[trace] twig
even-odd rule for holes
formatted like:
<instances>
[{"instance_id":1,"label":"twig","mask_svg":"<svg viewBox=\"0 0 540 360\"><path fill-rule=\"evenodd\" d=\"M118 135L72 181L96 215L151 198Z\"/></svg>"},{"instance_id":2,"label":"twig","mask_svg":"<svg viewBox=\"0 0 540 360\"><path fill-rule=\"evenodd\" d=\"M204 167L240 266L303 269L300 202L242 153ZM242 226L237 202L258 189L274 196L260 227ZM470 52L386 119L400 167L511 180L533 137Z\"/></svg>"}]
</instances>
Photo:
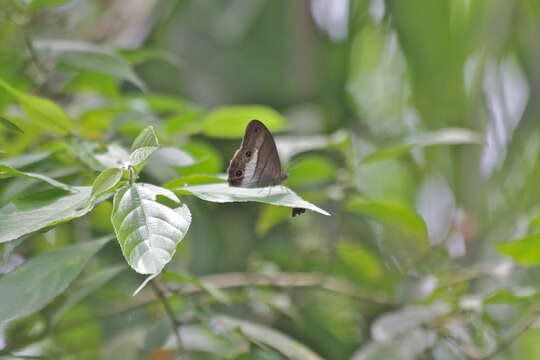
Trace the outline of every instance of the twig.
<instances>
[{"instance_id":1,"label":"twig","mask_svg":"<svg viewBox=\"0 0 540 360\"><path fill-rule=\"evenodd\" d=\"M157 279L153 279L150 283L153 290L156 296L162 304L171 323L172 329L176 340L178 353L182 358L189 359L189 358L185 352L182 341L180 331L181 322L176 316L167 298L168 297L165 293L161 288L159 283Z\"/></svg>"}]
</instances>

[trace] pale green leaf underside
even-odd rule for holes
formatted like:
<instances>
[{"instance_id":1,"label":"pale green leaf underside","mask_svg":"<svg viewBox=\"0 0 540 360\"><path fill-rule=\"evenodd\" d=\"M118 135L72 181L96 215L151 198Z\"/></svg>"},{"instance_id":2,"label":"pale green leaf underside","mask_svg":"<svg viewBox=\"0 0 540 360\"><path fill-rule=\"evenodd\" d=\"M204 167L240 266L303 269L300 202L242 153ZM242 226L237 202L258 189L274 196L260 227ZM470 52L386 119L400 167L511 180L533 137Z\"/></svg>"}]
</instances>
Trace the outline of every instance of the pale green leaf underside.
<instances>
[{"instance_id":1,"label":"pale green leaf underside","mask_svg":"<svg viewBox=\"0 0 540 360\"><path fill-rule=\"evenodd\" d=\"M291 190L283 185L259 188L250 188L232 187L225 183L220 183L216 184L211 184L180 187L173 190L178 193L191 194L207 201L222 203L227 202L242 202L253 201L275 205L297 208L304 208L329 216L331 215L324 210L304 200Z\"/></svg>"},{"instance_id":2,"label":"pale green leaf underside","mask_svg":"<svg viewBox=\"0 0 540 360\"><path fill-rule=\"evenodd\" d=\"M132 152L137 149L143 147L158 147L159 143L152 126L148 126L140 132L140 133L133 142L131 149Z\"/></svg>"},{"instance_id":3,"label":"pale green leaf underside","mask_svg":"<svg viewBox=\"0 0 540 360\"><path fill-rule=\"evenodd\" d=\"M111 189L121 180L122 174L122 170L118 168L109 168L100 173L96 178L93 184L92 189L92 195L97 196L106 192Z\"/></svg>"},{"instance_id":4,"label":"pale green leaf underside","mask_svg":"<svg viewBox=\"0 0 540 360\"><path fill-rule=\"evenodd\" d=\"M35 173L25 172L20 171L9 166L4 164L0 164L0 179L5 178L15 177L19 177L37 180L45 182L54 187L60 188L67 191L71 191L72 189L71 187L56 180L44 175Z\"/></svg>"},{"instance_id":5,"label":"pale green leaf underside","mask_svg":"<svg viewBox=\"0 0 540 360\"><path fill-rule=\"evenodd\" d=\"M0 243L16 239L22 236L39 230L45 227L54 225L61 222L85 215L93 208L93 204L90 200L91 186L84 186L82 187L72 187L73 193L69 193L60 189L55 189L34 193L25 197L20 198L0 208Z\"/></svg>"},{"instance_id":6,"label":"pale green leaf underside","mask_svg":"<svg viewBox=\"0 0 540 360\"><path fill-rule=\"evenodd\" d=\"M0 279L0 322L18 318L40 310L49 303L68 286L84 267L88 260L112 238L108 237L96 241L88 242L39 255L30 260Z\"/></svg>"},{"instance_id":7,"label":"pale green leaf underside","mask_svg":"<svg viewBox=\"0 0 540 360\"><path fill-rule=\"evenodd\" d=\"M136 271L142 274L158 274L172 258L178 244L184 237L187 232L191 222L191 214L186 205L173 209L156 201L158 195L164 196L178 203L178 198L169 190L148 184L135 184L120 190L115 194L113 204L113 213L111 219L124 256L129 265Z\"/></svg>"}]
</instances>

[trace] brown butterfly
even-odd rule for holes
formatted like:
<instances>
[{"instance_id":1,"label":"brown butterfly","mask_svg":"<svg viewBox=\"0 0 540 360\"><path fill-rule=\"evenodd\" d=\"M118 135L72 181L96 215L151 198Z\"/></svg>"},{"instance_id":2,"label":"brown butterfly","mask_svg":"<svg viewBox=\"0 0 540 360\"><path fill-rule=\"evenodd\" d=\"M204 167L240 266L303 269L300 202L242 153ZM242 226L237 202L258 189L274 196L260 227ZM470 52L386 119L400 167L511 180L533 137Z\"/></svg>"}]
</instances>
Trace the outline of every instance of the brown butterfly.
<instances>
[{"instance_id":1,"label":"brown butterfly","mask_svg":"<svg viewBox=\"0 0 540 360\"><path fill-rule=\"evenodd\" d=\"M243 187L261 187L277 185L286 180L288 176L281 168L281 164L275 143L272 135L263 123L257 120L251 120L246 127L243 139L239 149L235 153L230 162L228 170L228 182L230 186ZM293 208L292 213L293 217L304 213L306 209L298 208Z\"/></svg>"}]
</instances>

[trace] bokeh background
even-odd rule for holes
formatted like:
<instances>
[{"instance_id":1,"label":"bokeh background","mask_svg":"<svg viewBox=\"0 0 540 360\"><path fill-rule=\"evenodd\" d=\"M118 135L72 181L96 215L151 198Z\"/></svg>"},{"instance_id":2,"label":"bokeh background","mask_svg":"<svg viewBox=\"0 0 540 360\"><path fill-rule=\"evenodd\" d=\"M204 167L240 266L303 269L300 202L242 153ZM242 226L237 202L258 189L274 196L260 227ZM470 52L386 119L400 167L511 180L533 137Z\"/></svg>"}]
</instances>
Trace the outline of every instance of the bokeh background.
<instances>
[{"instance_id":1,"label":"bokeh background","mask_svg":"<svg viewBox=\"0 0 540 360\"><path fill-rule=\"evenodd\" d=\"M76 122L77 138L55 136L25 120L8 91L0 90L1 116L24 130L0 126L0 157L28 171L42 173L71 185L91 184L97 173L81 158L82 149L95 150L113 142L127 147L142 128L153 124L161 144L179 148L194 162L172 166L152 160L141 174L143 181L165 186L224 173L248 120L258 117L272 129L289 179L285 185L332 214L331 218L312 212L290 219L290 209L256 203L218 204L183 195L193 214L193 223L162 280L174 288L199 279L214 290L172 295L169 299L182 324L184 346L192 359L437 359L540 359L539 299L540 229L540 106L540 3L535 0L161 0L4 0L0 9L0 78L17 89L51 99L63 107ZM0 355L24 354L59 359L174 359L175 347L167 316L149 288L133 298L131 294L144 278L131 270L118 272L78 298L57 320L54 316L92 274L124 264L119 247L112 242L94 257L74 284L40 312L3 324ZM1 244L2 274L40 254L112 233L110 199L84 217L26 237L13 249ZM0 181L1 206L44 185L19 178ZM225 328L213 318L224 314L255 328ZM20 157L45 151L53 153L42 159L22 161Z\"/></svg>"}]
</instances>

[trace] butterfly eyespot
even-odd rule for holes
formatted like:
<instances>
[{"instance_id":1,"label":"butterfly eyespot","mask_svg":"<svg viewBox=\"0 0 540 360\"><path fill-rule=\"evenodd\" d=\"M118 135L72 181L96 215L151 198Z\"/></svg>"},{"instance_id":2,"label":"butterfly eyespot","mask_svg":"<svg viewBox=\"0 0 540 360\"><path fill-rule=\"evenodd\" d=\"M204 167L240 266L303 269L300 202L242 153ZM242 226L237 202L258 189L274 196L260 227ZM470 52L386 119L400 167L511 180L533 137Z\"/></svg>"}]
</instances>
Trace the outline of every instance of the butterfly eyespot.
<instances>
[{"instance_id":1,"label":"butterfly eyespot","mask_svg":"<svg viewBox=\"0 0 540 360\"><path fill-rule=\"evenodd\" d=\"M252 155L251 151L246 151L245 154L248 158L249 157Z\"/></svg>"},{"instance_id":2,"label":"butterfly eyespot","mask_svg":"<svg viewBox=\"0 0 540 360\"><path fill-rule=\"evenodd\" d=\"M237 170L235 174L237 177L238 177L242 175L242 171L241 170Z\"/></svg>"}]
</instances>

